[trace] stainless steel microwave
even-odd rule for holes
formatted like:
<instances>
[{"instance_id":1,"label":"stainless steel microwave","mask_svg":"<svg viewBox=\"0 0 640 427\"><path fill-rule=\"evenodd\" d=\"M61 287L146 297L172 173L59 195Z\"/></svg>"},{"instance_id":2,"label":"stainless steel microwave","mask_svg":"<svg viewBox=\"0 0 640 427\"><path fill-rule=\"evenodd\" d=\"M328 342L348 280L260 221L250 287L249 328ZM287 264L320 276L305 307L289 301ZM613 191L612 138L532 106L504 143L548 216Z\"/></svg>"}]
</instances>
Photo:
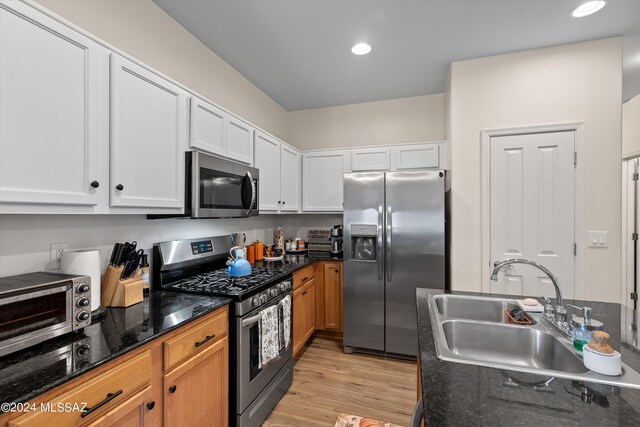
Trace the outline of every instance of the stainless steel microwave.
<instances>
[{"instance_id":1,"label":"stainless steel microwave","mask_svg":"<svg viewBox=\"0 0 640 427\"><path fill-rule=\"evenodd\" d=\"M185 213L181 215L148 215L148 219L155 219L173 217L204 218L233 218L255 216L259 215L258 202L259 170L250 166L196 151L187 151L185 157Z\"/></svg>"},{"instance_id":2,"label":"stainless steel microwave","mask_svg":"<svg viewBox=\"0 0 640 427\"><path fill-rule=\"evenodd\" d=\"M90 301L91 295L91 281L89 276L80 276L43 272L38 272L0 278L0 357L60 335L83 328L91 323Z\"/></svg>"}]
</instances>

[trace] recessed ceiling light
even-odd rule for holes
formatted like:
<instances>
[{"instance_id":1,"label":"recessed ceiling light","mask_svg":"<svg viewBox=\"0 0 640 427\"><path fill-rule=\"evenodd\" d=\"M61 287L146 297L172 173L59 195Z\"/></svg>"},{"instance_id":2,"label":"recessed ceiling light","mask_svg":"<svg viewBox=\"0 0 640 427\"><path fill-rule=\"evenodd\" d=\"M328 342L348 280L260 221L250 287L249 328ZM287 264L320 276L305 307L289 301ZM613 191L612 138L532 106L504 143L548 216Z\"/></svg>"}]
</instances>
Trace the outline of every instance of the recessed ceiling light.
<instances>
[{"instance_id":1,"label":"recessed ceiling light","mask_svg":"<svg viewBox=\"0 0 640 427\"><path fill-rule=\"evenodd\" d=\"M582 4L572 11L572 17L584 17L592 14L602 9L605 5L607 1L601 0L596 0L592 1L588 1Z\"/></svg>"},{"instance_id":2,"label":"recessed ceiling light","mask_svg":"<svg viewBox=\"0 0 640 427\"><path fill-rule=\"evenodd\" d=\"M354 45L351 50L353 54L358 55L364 55L369 53L372 49L370 45L366 43L359 43L355 45Z\"/></svg>"}]
</instances>

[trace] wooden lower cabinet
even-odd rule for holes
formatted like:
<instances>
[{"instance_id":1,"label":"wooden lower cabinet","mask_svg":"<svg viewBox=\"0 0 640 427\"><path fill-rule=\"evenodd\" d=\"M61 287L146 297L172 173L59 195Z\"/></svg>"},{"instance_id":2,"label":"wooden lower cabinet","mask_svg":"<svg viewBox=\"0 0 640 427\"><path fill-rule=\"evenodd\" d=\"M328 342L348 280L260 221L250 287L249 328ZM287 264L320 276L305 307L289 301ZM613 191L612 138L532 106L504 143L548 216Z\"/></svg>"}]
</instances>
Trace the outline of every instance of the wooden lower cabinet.
<instances>
[{"instance_id":1,"label":"wooden lower cabinet","mask_svg":"<svg viewBox=\"0 0 640 427\"><path fill-rule=\"evenodd\" d=\"M329 330L342 331L342 314L343 310L342 303L342 282L341 263L335 262L323 262L322 267L324 271L324 295L320 297L324 299L324 329Z\"/></svg>"},{"instance_id":2,"label":"wooden lower cabinet","mask_svg":"<svg viewBox=\"0 0 640 427\"><path fill-rule=\"evenodd\" d=\"M304 345L311 337L315 331L315 279L310 279L305 284L294 291L293 296L293 354L296 355L302 349Z\"/></svg>"},{"instance_id":3,"label":"wooden lower cabinet","mask_svg":"<svg viewBox=\"0 0 640 427\"><path fill-rule=\"evenodd\" d=\"M28 402L35 405L65 403L86 403L89 408L96 408L83 418L80 412L64 412L0 413L0 427L10 427L45 426L50 427L83 426L102 427L121 426L151 426L155 427L191 425L228 426L228 307L225 306L162 336L79 377L43 394Z\"/></svg>"},{"instance_id":4,"label":"wooden lower cabinet","mask_svg":"<svg viewBox=\"0 0 640 427\"><path fill-rule=\"evenodd\" d=\"M148 386L141 391L137 393L93 422L87 425L90 427L135 427L150 426L151 422L150 418L151 410L155 408L155 403L152 397L151 386Z\"/></svg>"},{"instance_id":5,"label":"wooden lower cabinet","mask_svg":"<svg viewBox=\"0 0 640 427\"><path fill-rule=\"evenodd\" d=\"M226 337L164 375L164 421L166 426L228 426L228 338Z\"/></svg>"}]
</instances>

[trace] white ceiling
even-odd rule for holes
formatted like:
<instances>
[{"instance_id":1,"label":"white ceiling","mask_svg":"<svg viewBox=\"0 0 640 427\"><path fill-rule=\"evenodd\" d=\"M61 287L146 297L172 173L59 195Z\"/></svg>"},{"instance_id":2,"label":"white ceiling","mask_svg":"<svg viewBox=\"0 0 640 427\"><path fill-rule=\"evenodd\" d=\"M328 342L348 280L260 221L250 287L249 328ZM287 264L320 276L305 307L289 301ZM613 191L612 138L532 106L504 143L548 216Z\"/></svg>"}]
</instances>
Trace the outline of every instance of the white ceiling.
<instances>
[{"instance_id":1,"label":"white ceiling","mask_svg":"<svg viewBox=\"0 0 640 427\"><path fill-rule=\"evenodd\" d=\"M615 36L624 36L624 101L640 93L640 0L610 0L602 11L585 18L572 18L570 12L583 0L152 0L213 51L288 111L443 92L449 64L453 61ZM355 56L350 51L352 44L364 41L370 43L374 48L369 55Z\"/></svg>"}]
</instances>

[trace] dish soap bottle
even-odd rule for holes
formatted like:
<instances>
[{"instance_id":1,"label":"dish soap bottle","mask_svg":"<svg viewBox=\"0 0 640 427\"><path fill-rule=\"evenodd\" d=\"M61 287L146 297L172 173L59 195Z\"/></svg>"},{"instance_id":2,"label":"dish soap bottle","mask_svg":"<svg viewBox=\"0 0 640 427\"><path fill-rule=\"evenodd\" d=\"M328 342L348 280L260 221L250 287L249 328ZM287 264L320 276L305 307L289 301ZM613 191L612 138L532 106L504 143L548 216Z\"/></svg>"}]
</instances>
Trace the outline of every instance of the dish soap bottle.
<instances>
[{"instance_id":1,"label":"dish soap bottle","mask_svg":"<svg viewBox=\"0 0 640 427\"><path fill-rule=\"evenodd\" d=\"M574 349L581 353L584 345L589 343L592 339L592 335L593 331L603 331L603 323L597 320L591 318L591 307L579 307L571 305L574 307L582 310L583 317L573 316L571 321L573 342Z\"/></svg>"}]
</instances>

